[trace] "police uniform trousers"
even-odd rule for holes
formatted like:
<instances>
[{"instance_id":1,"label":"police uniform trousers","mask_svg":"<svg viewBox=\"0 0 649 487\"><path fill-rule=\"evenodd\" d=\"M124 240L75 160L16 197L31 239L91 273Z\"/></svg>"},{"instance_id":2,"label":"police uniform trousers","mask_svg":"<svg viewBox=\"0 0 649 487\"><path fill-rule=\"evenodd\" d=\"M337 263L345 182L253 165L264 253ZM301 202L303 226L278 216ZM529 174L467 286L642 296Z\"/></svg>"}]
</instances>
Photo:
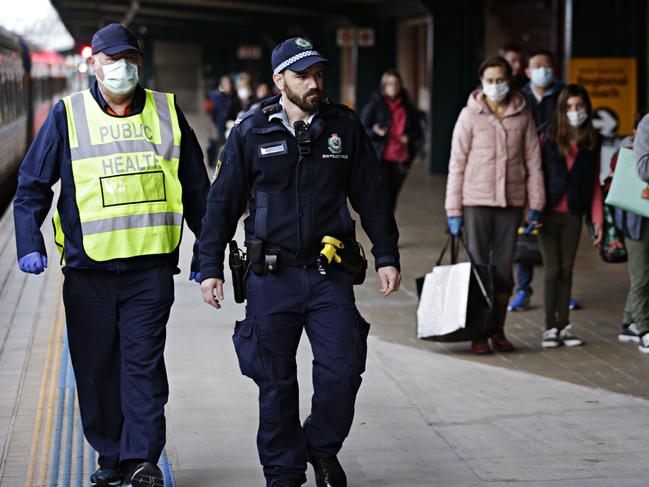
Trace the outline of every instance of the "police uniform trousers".
<instances>
[{"instance_id":1,"label":"police uniform trousers","mask_svg":"<svg viewBox=\"0 0 649 487\"><path fill-rule=\"evenodd\" d=\"M233 339L242 373L255 381L259 388L260 419L257 440L259 455L268 486L280 479L293 478L306 482L306 452L323 457L329 457L337 454L350 430L353 418L355 399L365 367L369 326L360 315L355 306L352 276L333 266L325 277L314 267L287 266L274 273L258 276L251 272L247 284L247 310L245 320L236 323ZM300 425L296 354L303 328L310 340L313 356L313 394L310 414Z\"/></svg>"},{"instance_id":2,"label":"police uniform trousers","mask_svg":"<svg viewBox=\"0 0 649 487\"><path fill-rule=\"evenodd\" d=\"M131 460L146 460L157 463L165 443L165 426L164 409L168 396L168 386L163 355L166 335L166 325L174 298L173 276L176 266L163 266L153 268L116 272L97 270L66 269L63 290L69 348L77 386L80 411L84 432L88 441L97 452L99 465L106 468L117 468L120 462Z\"/></svg>"}]
</instances>

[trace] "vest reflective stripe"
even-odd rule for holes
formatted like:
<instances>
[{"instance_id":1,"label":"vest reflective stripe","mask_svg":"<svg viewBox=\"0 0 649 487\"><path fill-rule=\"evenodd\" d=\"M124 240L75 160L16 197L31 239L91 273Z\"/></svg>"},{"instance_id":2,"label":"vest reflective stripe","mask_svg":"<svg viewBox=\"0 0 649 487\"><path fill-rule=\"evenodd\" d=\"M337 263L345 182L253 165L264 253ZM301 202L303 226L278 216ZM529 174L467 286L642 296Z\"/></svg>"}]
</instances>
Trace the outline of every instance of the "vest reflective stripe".
<instances>
[{"instance_id":1,"label":"vest reflective stripe","mask_svg":"<svg viewBox=\"0 0 649 487\"><path fill-rule=\"evenodd\" d=\"M79 212L84 251L92 260L101 261L145 255L162 254L174 251L180 242L183 218L182 189L178 176L181 135L173 95L145 90L146 101L141 114L124 117L106 115L87 89L63 99L66 107L76 201Z\"/></svg>"},{"instance_id":2,"label":"vest reflective stripe","mask_svg":"<svg viewBox=\"0 0 649 487\"><path fill-rule=\"evenodd\" d=\"M72 95L70 100L75 127L77 146L71 148L71 155L73 160L95 157L106 156L121 152L144 152L151 150L151 142L147 140L125 140L118 142L110 142L99 145L92 144L85 106L84 96L93 96L88 92L80 92ZM162 144L156 144L156 152L166 159L180 158L180 145L174 145L174 137L169 108L165 94L153 92L156 107L159 120Z\"/></svg>"},{"instance_id":3,"label":"vest reflective stripe","mask_svg":"<svg viewBox=\"0 0 649 487\"><path fill-rule=\"evenodd\" d=\"M152 213L121 216L100 220L85 222L81 224L83 235L89 235L106 232L110 232L135 228L140 228L167 225L179 226L182 225L183 215L178 213L166 212L168 213Z\"/></svg>"}]
</instances>

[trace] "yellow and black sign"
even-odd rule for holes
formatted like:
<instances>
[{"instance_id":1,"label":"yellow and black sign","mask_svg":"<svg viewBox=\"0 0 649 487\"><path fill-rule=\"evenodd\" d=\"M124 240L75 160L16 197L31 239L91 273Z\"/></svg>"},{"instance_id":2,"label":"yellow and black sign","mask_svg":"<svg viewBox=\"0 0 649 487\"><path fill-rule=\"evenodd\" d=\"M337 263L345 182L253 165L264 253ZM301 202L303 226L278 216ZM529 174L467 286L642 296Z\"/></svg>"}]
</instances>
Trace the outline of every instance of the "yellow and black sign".
<instances>
[{"instance_id":1,"label":"yellow and black sign","mask_svg":"<svg viewBox=\"0 0 649 487\"><path fill-rule=\"evenodd\" d=\"M569 82L581 84L586 87L589 93L595 114L594 123L603 135L608 136L633 134L633 120L637 110L637 62L635 58L629 57L621 57L619 58L572 58L570 64Z\"/></svg>"}]
</instances>

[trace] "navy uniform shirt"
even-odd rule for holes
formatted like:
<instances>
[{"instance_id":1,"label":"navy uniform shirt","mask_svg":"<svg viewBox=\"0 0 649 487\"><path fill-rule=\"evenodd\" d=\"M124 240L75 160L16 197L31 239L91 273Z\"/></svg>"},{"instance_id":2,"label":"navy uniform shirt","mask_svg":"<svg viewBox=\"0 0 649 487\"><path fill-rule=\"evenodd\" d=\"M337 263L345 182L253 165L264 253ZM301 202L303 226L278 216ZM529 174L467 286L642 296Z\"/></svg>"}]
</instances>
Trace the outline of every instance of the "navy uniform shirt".
<instances>
[{"instance_id":1,"label":"navy uniform shirt","mask_svg":"<svg viewBox=\"0 0 649 487\"><path fill-rule=\"evenodd\" d=\"M311 153L300 157L296 140L280 120L262 112L264 107L277 104L280 98L275 97L265 101L256 109L244 115L232 131L221 156L221 170L209 193L200 246L201 274L203 279L213 277L224 279L223 264L226 245L234 235L238 221L247 207L250 213L245 221L246 241L258 239L293 255L298 263L313 264L322 246L320 242L324 235L338 237L349 235L353 230L353 222L347 206L347 198L361 217L361 224L372 241L376 267L399 266L398 231L382 181L380 164L365 132L355 113L346 106L324 103L310 125Z\"/></svg>"},{"instance_id":2,"label":"navy uniform shirt","mask_svg":"<svg viewBox=\"0 0 649 487\"><path fill-rule=\"evenodd\" d=\"M178 265L178 250L168 254L144 256L100 262L90 259L83 250L81 228L75 196L65 106L62 100L55 105L30 148L19 170L18 186L14 203L14 213L18 258L33 252L46 253L46 247L40 229L50 209L53 196L52 185L60 179L61 189L57 207L60 214L64 238L66 267L100 269L118 271L166 265ZM182 187L182 197L185 221L196 236L200 235L209 183L203 160L203 153L194 133L180 109L176 106L181 135L180 160L178 174ZM138 85L130 109L130 115L141 113L145 103L145 90ZM109 107L95 83L91 89L92 95L104 111L108 113ZM198 270L198 252L195 245L195 257L191 270Z\"/></svg>"}]
</instances>

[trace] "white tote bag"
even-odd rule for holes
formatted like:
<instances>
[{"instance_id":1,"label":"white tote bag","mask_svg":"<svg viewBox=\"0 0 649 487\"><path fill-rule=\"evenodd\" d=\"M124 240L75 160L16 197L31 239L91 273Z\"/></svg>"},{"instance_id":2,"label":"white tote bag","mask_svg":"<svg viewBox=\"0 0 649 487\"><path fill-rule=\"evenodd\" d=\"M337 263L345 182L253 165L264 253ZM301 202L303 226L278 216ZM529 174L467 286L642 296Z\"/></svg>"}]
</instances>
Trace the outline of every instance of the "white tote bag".
<instances>
[{"instance_id":1,"label":"white tote bag","mask_svg":"<svg viewBox=\"0 0 649 487\"><path fill-rule=\"evenodd\" d=\"M466 323L468 298L471 274L471 262L442 266L436 266L430 274L426 274L417 313L417 338L426 338L447 335L465 327Z\"/></svg>"}]
</instances>

